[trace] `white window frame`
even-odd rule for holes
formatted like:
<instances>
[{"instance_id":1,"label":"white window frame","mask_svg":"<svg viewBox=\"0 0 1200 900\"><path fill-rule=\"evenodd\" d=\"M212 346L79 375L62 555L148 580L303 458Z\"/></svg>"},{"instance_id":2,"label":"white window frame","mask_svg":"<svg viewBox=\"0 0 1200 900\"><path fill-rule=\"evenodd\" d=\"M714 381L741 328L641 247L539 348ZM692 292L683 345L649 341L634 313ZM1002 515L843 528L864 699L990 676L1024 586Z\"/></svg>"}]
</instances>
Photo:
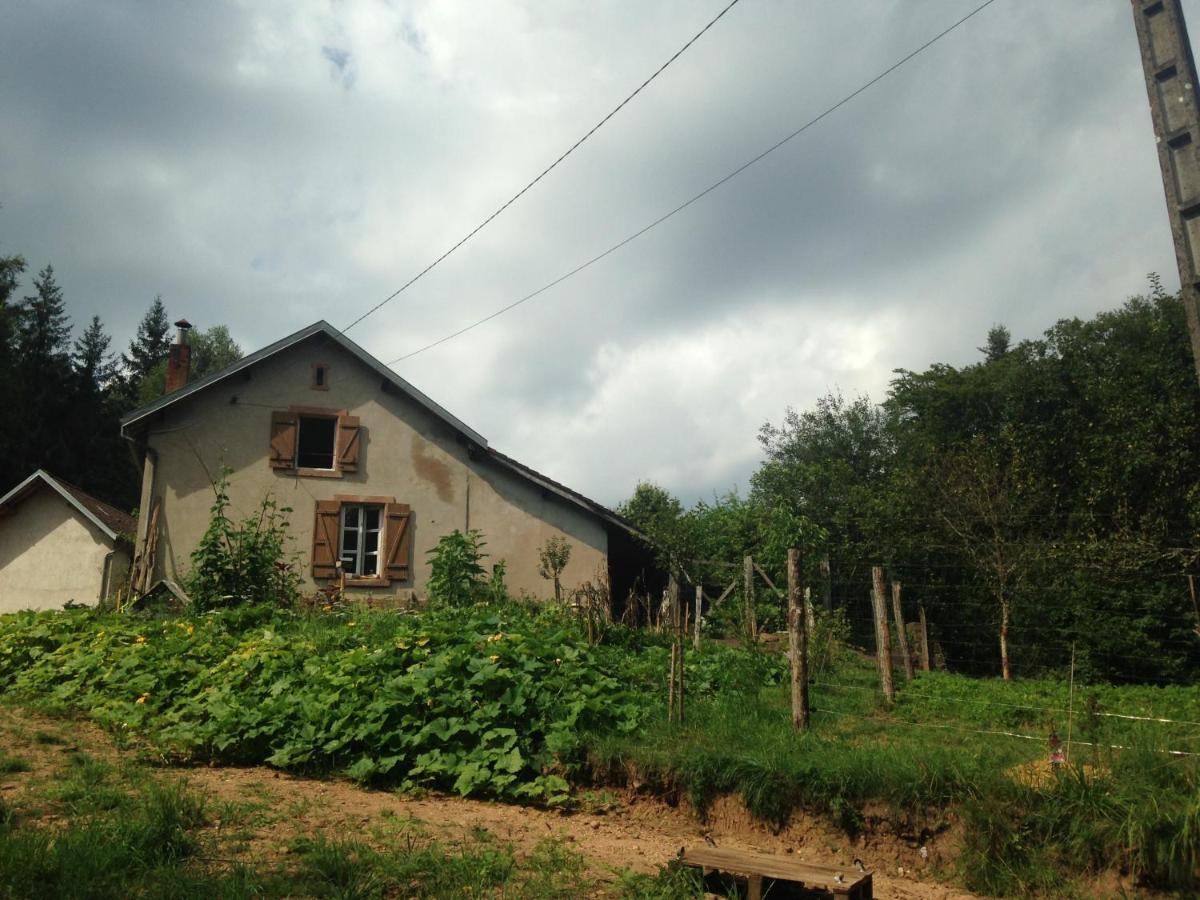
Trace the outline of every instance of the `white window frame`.
<instances>
[{"instance_id":1,"label":"white window frame","mask_svg":"<svg viewBox=\"0 0 1200 900\"><path fill-rule=\"evenodd\" d=\"M384 526L386 515L384 505L376 503L343 502L339 510L338 549L338 559L347 578L381 578L380 564L384 551L386 535ZM346 514L349 509L358 510L358 524L355 529L355 546L351 549L346 547L347 528L346 523ZM366 536L371 530L377 534L375 551L365 551ZM375 529L365 528L367 510L374 510L377 515L377 524ZM375 572L364 572L366 560L372 555L375 561ZM353 553L354 563L352 567L347 565L346 557L348 553Z\"/></svg>"}]
</instances>

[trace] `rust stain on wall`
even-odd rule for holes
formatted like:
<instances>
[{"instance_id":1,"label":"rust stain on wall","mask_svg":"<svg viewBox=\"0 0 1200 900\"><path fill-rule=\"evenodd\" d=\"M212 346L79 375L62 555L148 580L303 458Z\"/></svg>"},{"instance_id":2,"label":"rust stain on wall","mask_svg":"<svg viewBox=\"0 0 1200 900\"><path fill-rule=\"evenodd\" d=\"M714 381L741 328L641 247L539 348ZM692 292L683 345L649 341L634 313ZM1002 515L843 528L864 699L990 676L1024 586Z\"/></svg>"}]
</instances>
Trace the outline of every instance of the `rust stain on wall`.
<instances>
[{"instance_id":1,"label":"rust stain on wall","mask_svg":"<svg viewBox=\"0 0 1200 900\"><path fill-rule=\"evenodd\" d=\"M447 464L428 453L425 440L419 434L414 434L412 440L412 458L415 471L419 477L433 485L440 500L447 503L453 502L454 494L451 468Z\"/></svg>"}]
</instances>

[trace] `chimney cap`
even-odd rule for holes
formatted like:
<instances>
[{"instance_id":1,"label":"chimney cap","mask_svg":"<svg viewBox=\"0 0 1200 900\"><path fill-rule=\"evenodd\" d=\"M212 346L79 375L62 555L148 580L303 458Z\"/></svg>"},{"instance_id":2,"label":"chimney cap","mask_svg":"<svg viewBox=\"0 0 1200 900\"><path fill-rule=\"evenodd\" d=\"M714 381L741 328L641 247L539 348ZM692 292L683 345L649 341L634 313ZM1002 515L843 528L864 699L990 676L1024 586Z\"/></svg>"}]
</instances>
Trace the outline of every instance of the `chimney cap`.
<instances>
[{"instance_id":1,"label":"chimney cap","mask_svg":"<svg viewBox=\"0 0 1200 900\"><path fill-rule=\"evenodd\" d=\"M185 319L180 319L174 323L175 327L186 330L194 327Z\"/></svg>"}]
</instances>

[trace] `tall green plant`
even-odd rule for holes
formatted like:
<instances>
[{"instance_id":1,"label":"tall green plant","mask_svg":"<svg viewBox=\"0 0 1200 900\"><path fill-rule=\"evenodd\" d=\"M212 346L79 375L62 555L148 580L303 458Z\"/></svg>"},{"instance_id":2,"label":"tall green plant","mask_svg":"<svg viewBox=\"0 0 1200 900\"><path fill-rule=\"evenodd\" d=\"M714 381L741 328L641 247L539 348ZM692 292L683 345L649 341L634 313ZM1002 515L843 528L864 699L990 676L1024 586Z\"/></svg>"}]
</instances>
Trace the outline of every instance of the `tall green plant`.
<instances>
[{"instance_id":1,"label":"tall green plant","mask_svg":"<svg viewBox=\"0 0 1200 900\"><path fill-rule=\"evenodd\" d=\"M191 557L192 568L186 580L186 587L197 608L202 610L242 603L271 603L290 606L298 597L299 573L287 556L289 507L280 507L270 494L263 498L257 511L238 524L229 517L228 469L223 469L220 478L214 485L215 498L211 509L209 526Z\"/></svg>"},{"instance_id":2,"label":"tall green plant","mask_svg":"<svg viewBox=\"0 0 1200 900\"><path fill-rule=\"evenodd\" d=\"M480 561L487 555L481 550L485 545L480 531L474 529L463 532L456 529L440 539L435 547L428 552L431 564L431 572L427 587L431 606L468 606L485 599L489 596L489 582L485 571ZM503 584L503 570L499 581Z\"/></svg>"}]
</instances>

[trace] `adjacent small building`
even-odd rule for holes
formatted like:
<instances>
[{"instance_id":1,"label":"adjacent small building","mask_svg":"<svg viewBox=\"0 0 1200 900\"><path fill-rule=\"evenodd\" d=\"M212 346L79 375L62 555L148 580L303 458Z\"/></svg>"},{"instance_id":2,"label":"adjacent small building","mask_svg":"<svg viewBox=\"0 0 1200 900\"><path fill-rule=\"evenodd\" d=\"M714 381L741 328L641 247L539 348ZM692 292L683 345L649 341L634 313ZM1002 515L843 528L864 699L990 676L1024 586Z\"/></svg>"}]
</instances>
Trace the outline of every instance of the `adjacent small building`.
<instances>
[{"instance_id":1,"label":"adjacent small building","mask_svg":"<svg viewBox=\"0 0 1200 900\"><path fill-rule=\"evenodd\" d=\"M134 518L40 469L0 498L0 614L28 609L38 610L59 609L69 602L93 606L109 598L124 585L131 560Z\"/></svg>"},{"instance_id":2,"label":"adjacent small building","mask_svg":"<svg viewBox=\"0 0 1200 900\"><path fill-rule=\"evenodd\" d=\"M231 518L239 520L253 513L268 495L289 511L291 551L307 593L336 587L358 597L388 598L400 602L423 599L429 573L428 552L452 530L480 529L486 542L487 564L504 561L511 592L545 597L553 588L539 573L538 552L550 537L565 537L573 551L562 579L565 589L606 581L618 606L654 563L639 534L615 513L490 447L482 436L323 320L288 336L201 380L188 382L187 322L183 322L169 362L166 396L124 418L121 429L144 466L134 570L135 590L159 579L182 580L209 521L214 482L226 471Z\"/></svg>"}]
</instances>

